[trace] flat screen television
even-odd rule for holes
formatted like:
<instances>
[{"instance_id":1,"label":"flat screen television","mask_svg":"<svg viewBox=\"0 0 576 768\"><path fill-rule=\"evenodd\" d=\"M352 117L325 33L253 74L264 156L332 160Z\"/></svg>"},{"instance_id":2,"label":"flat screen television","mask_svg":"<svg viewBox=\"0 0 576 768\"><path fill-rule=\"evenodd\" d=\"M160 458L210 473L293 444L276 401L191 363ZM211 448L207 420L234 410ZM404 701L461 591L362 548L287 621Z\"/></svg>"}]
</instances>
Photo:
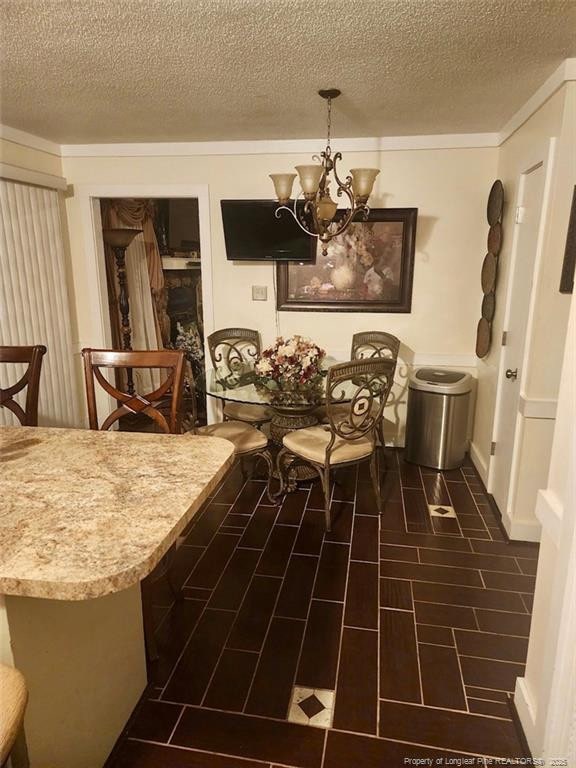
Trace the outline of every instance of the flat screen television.
<instances>
[{"instance_id":1,"label":"flat screen television","mask_svg":"<svg viewBox=\"0 0 576 768\"><path fill-rule=\"evenodd\" d=\"M221 208L227 256L227 260L250 261L282 261L315 262L317 240L303 232L287 211L282 212L278 219L275 214L278 203L272 200L221 200Z\"/></svg>"}]
</instances>

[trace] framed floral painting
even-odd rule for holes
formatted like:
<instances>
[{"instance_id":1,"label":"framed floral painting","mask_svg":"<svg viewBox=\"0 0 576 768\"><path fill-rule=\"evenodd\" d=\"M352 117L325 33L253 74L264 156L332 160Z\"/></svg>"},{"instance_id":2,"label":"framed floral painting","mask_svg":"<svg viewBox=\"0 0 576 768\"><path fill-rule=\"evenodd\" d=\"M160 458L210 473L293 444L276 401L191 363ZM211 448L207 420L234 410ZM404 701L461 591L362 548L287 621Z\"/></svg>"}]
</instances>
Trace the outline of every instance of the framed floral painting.
<instances>
[{"instance_id":1,"label":"framed floral painting","mask_svg":"<svg viewBox=\"0 0 576 768\"><path fill-rule=\"evenodd\" d=\"M318 243L316 264L277 263L277 310L289 311L411 312L411 305L417 213L417 208L389 209L371 209L367 222L362 220L353 222L344 233L329 241L326 255L322 255L322 244Z\"/></svg>"}]
</instances>

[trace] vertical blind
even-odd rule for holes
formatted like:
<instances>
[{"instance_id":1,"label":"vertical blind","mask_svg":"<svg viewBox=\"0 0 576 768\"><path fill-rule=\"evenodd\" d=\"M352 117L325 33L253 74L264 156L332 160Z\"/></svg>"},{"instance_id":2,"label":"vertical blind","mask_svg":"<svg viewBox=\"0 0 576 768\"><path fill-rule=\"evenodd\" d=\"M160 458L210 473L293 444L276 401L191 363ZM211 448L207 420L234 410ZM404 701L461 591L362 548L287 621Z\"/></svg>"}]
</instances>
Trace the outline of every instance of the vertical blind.
<instances>
[{"instance_id":1,"label":"vertical blind","mask_svg":"<svg viewBox=\"0 0 576 768\"><path fill-rule=\"evenodd\" d=\"M43 362L39 399L39 426L70 426L78 424L78 408L71 334L70 311L62 234L60 200L57 191L0 179L0 346L22 346L44 344L48 350ZM0 387L4 388L12 384L24 373L26 365L0 365ZM0 408L0 424L16 424L12 414L6 408ZM24 399L19 395L21 406Z\"/></svg>"}]
</instances>

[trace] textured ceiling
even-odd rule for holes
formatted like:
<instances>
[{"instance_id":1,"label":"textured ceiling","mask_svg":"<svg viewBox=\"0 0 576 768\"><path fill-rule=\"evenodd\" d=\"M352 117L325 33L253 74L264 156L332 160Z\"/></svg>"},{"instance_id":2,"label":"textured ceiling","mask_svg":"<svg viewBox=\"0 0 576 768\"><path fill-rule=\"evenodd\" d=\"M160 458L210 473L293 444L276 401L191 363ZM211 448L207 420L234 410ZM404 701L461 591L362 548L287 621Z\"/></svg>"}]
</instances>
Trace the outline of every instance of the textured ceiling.
<instances>
[{"instance_id":1,"label":"textured ceiling","mask_svg":"<svg viewBox=\"0 0 576 768\"><path fill-rule=\"evenodd\" d=\"M324 107L316 93L319 88L338 87L344 92L334 105L333 133L337 136L375 136L498 131L565 58L576 55L576 0L0 0L0 41L1 123L62 143L205 140L320 137L324 134Z\"/></svg>"}]
</instances>

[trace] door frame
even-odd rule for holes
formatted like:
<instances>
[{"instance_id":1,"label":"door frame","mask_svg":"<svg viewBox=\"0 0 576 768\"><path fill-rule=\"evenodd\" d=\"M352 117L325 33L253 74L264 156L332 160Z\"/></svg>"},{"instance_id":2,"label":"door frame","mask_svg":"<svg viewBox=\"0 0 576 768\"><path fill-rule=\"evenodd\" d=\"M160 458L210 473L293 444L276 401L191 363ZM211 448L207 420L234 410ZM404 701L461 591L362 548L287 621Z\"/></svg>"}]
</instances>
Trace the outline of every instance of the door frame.
<instances>
[{"instance_id":1,"label":"door frame","mask_svg":"<svg viewBox=\"0 0 576 768\"><path fill-rule=\"evenodd\" d=\"M104 246L102 236L102 226L100 199L105 198L197 198L198 204L204 339L204 349L208 350L207 337L215 330L214 311L213 277L211 246L210 205L209 186L205 184L174 184L152 183L140 184L135 182L120 185L114 184L79 185L77 191L81 217L84 249L84 263L87 284L95 287L90 293L91 326L88 339L83 340L84 344L95 348L109 348L111 344L111 332L108 303ZM98 390L97 395L98 408L105 412L109 401L105 392ZM209 422L213 415L207 402Z\"/></svg>"},{"instance_id":2,"label":"door frame","mask_svg":"<svg viewBox=\"0 0 576 768\"><path fill-rule=\"evenodd\" d=\"M542 203L534 263L532 285L530 294L523 355L520 369L519 400L526 397L524 389L532 345L532 333L535 320L535 309L540 277L552 195L552 186L557 144L556 138L552 137L534 146L519 165L515 176L519 179L516 197L512 204L515 212L524 198L524 192L527 175L541 165L544 175L544 183ZM516 416L510 475L510 485L505 509L500 510L503 518L507 518L510 523L514 520L512 513L517 491L521 442L524 429L524 420L519 409ZM519 260L518 245L520 224L515 221L510 254L510 263L506 291L505 308L502 331L506 331L510 323L514 285L514 277ZM492 430L492 441L497 443L502 420L502 405L505 383L505 362L506 354L505 347L501 347L498 365L494 418ZM487 489L492 495L494 488L494 473L495 461L493 456L488 464Z\"/></svg>"}]
</instances>

